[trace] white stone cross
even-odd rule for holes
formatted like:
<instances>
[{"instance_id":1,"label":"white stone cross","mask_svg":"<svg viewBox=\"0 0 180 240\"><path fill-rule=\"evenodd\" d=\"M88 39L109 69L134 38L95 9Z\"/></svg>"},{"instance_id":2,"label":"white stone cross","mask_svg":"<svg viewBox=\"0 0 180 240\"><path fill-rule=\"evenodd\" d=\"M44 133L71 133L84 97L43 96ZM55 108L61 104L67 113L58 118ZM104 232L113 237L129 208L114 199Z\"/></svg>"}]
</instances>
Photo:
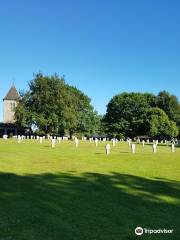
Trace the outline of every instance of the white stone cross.
<instances>
[{"instance_id":1,"label":"white stone cross","mask_svg":"<svg viewBox=\"0 0 180 240\"><path fill-rule=\"evenodd\" d=\"M116 141L113 137L112 142L113 147L115 147Z\"/></svg>"},{"instance_id":2,"label":"white stone cross","mask_svg":"<svg viewBox=\"0 0 180 240\"><path fill-rule=\"evenodd\" d=\"M98 138L95 138L95 142L96 148L98 146L98 142L99 142Z\"/></svg>"},{"instance_id":3,"label":"white stone cross","mask_svg":"<svg viewBox=\"0 0 180 240\"><path fill-rule=\"evenodd\" d=\"M18 135L18 143L20 143L22 139L20 135Z\"/></svg>"},{"instance_id":4,"label":"white stone cross","mask_svg":"<svg viewBox=\"0 0 180 240\"><path fill-rule=\"evenodd\" d=\"M110 150L111 148L109 142L108 145L107 143L105 147L106 151L106 155L109 155L110 154Z\"/></svg>"},{"instance_id":5,"label":"white stone cross","mask_svg":"<svg viewBox=\"0 0 180 240\"><path fill-rule=\"evenodd\" d=\"M153 143L152 149L153 147L153 152L156 153L157 151L157 144L155 143Z\"/></svg>"},{"instance_id":6,"label":"white stone cross","mask_svg":"<svg viewBox=\"0 0 180 240\"><path fill-rule=\"evenodd\" d=\"M51 147L54 148L55 148L56 139L51 139Z\"/></svg>"},{"instance_id":7,"label":"white stone cross","mask_svg":"<svg viewBox=\"0 0 180 240\"><path fill-rule=\"evenodd\" d=\"M131 146L132 140L130 139L127 140L129 146Z\"/></svg>"},{"instance_id":8,"label":"white stone cross","mask_svg":"<svg viewBox=\"0 0 180 240\"><path fill-rule=\"evenodd\" d=\"M131 151L134 155L136 150L136 145L134 144L132 144L131 147Z\"/></svg>"},{"instance_id":9,"label":"white stone cross","mask_svg":"<svg viewBox=\"0 0 180 240\"><path fill-rule=\"evenodd\" d=\"M76 149L79 145L79 141L77 137L75 137L75 141Z\"/></svg>"}]
</instances>

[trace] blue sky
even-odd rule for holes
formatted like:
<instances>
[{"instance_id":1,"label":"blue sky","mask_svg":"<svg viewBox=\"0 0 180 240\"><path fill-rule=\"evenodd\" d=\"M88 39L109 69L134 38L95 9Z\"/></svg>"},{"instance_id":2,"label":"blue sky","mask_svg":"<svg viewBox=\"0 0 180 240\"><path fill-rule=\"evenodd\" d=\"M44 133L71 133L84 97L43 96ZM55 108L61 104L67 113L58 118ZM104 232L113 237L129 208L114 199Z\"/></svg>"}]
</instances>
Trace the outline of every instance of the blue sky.
<instances>
[{"instance_id":1,"label":"blue sky","mask_svg":"<svg viewBox=\"0 0 180 240\"><path fill-rule=\"evenodd\" d=\"M19 0L7 0L5 1L0 1L0 99L2 99L14 81L18 90L27 89L27 82L33 78L33 73L40 71L46 74L52 74L55 72L60 75L64 75L67 82L78 87L90 97L95 108L100 113L105 113L106 109L106 105L112 96L123 91L131 91L150 92L157 93L161 90L167 90L180 97L180 1L172 0L151 0L147 1L143 0L75 0L33 0L29 1ZM2 120L2 100L0 106L0 120Z\"/></svg>"}]
</instances>

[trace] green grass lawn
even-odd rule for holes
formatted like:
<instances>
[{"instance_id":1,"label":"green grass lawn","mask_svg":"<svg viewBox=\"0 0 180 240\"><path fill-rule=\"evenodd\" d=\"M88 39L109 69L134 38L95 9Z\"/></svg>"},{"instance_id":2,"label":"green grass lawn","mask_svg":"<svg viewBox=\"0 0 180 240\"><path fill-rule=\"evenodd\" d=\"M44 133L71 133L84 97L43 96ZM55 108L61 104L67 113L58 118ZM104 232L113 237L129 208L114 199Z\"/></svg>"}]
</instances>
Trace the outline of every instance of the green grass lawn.
<instances>
[{"instance_id":1,"label":"green grass lawn","mask_svg":"<svg viewBox=\"0 0 180 240\"><path fill-rule=\"evenodd\" d=\"M45 141L41 144L34 140L27 140L19 144L14 140L0 140L0 240L104 240L163 239L180 240L180 148L177 148L175 153L171 153L170 146L159 146L156 154L152 154L152 147L138 145L136 154L131 154L127 143L118 143L109 156L104 155L104 142L96 148L94 143L80 142L80 146L76 149L73 142L62 142L56 145L55 149L51 149L49 141ZM134 230L138 225L146 228L157 229L161 228L174 229L174 234L169 234L144 235L140 237L135 236Z\"/></svg>"}]
</instances>

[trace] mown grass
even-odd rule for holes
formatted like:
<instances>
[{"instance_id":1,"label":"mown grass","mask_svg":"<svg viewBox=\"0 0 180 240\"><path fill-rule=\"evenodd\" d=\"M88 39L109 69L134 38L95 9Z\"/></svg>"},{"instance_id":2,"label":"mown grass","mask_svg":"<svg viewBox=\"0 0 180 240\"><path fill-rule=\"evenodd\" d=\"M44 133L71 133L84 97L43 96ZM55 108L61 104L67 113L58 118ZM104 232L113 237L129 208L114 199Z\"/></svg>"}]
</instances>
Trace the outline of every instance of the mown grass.
<instances>
[{"instance_id":1,"label":"mown grass","mask_svg":"<svg viewBox=\"0 0 180 240\"><path fill-rule=\"evenodd\" d=\"M134 233L134 229L138 226L155 229L162 228L174 229L174 234L142 235L140 239L179 239L180 233L180 148L176 148L176 153L171 153L169 146L159 146L156 154L152 154L152 147L146 145L143 150L142 145L137 145L137 153L134 155L130 153L130 149L127 143L118 143L109 156L105 155L104 143L100 143L97 149L94 143L80 142L80 146L76 149L73 142L62 142L52 149L48 140L40 144L35 140L26 140L19 144L14 140L0 140L0 240L7 240L120 240L130 240L139 238Z\"/></svg>"}]
</instances>

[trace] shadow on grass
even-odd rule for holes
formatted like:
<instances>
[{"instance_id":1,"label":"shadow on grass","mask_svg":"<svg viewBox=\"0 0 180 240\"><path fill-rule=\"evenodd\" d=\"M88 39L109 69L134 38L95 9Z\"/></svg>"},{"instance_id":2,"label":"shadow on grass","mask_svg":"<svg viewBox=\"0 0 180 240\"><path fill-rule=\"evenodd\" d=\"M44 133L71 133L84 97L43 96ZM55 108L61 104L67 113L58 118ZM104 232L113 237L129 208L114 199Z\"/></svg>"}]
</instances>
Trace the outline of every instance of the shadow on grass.
<instances>
[{"instance_id":1,"label":"shadow on grass","mask_svg":"<svg viewBox=\"0 0 180 240\"><path fill-rule=\"evenodd\" d=\"M108 175L89 173L84 174L78 177L72 173L65 174L61 173L57 174L51 174L31 175L21 176L9 173L0 173L0 239L7 240L13 239L14 240L74 240L127 240L137 239L134 233L135 227L140 226L150 228L166 228L175 230L173 235L147 235L140 238L143 239L179 239L180 234L179 230L180 208L178 200L180 197L180 186L178 182L169 181L165 179L148 179L134 176L115 173Z\"/></svg>"}]
</instances>

